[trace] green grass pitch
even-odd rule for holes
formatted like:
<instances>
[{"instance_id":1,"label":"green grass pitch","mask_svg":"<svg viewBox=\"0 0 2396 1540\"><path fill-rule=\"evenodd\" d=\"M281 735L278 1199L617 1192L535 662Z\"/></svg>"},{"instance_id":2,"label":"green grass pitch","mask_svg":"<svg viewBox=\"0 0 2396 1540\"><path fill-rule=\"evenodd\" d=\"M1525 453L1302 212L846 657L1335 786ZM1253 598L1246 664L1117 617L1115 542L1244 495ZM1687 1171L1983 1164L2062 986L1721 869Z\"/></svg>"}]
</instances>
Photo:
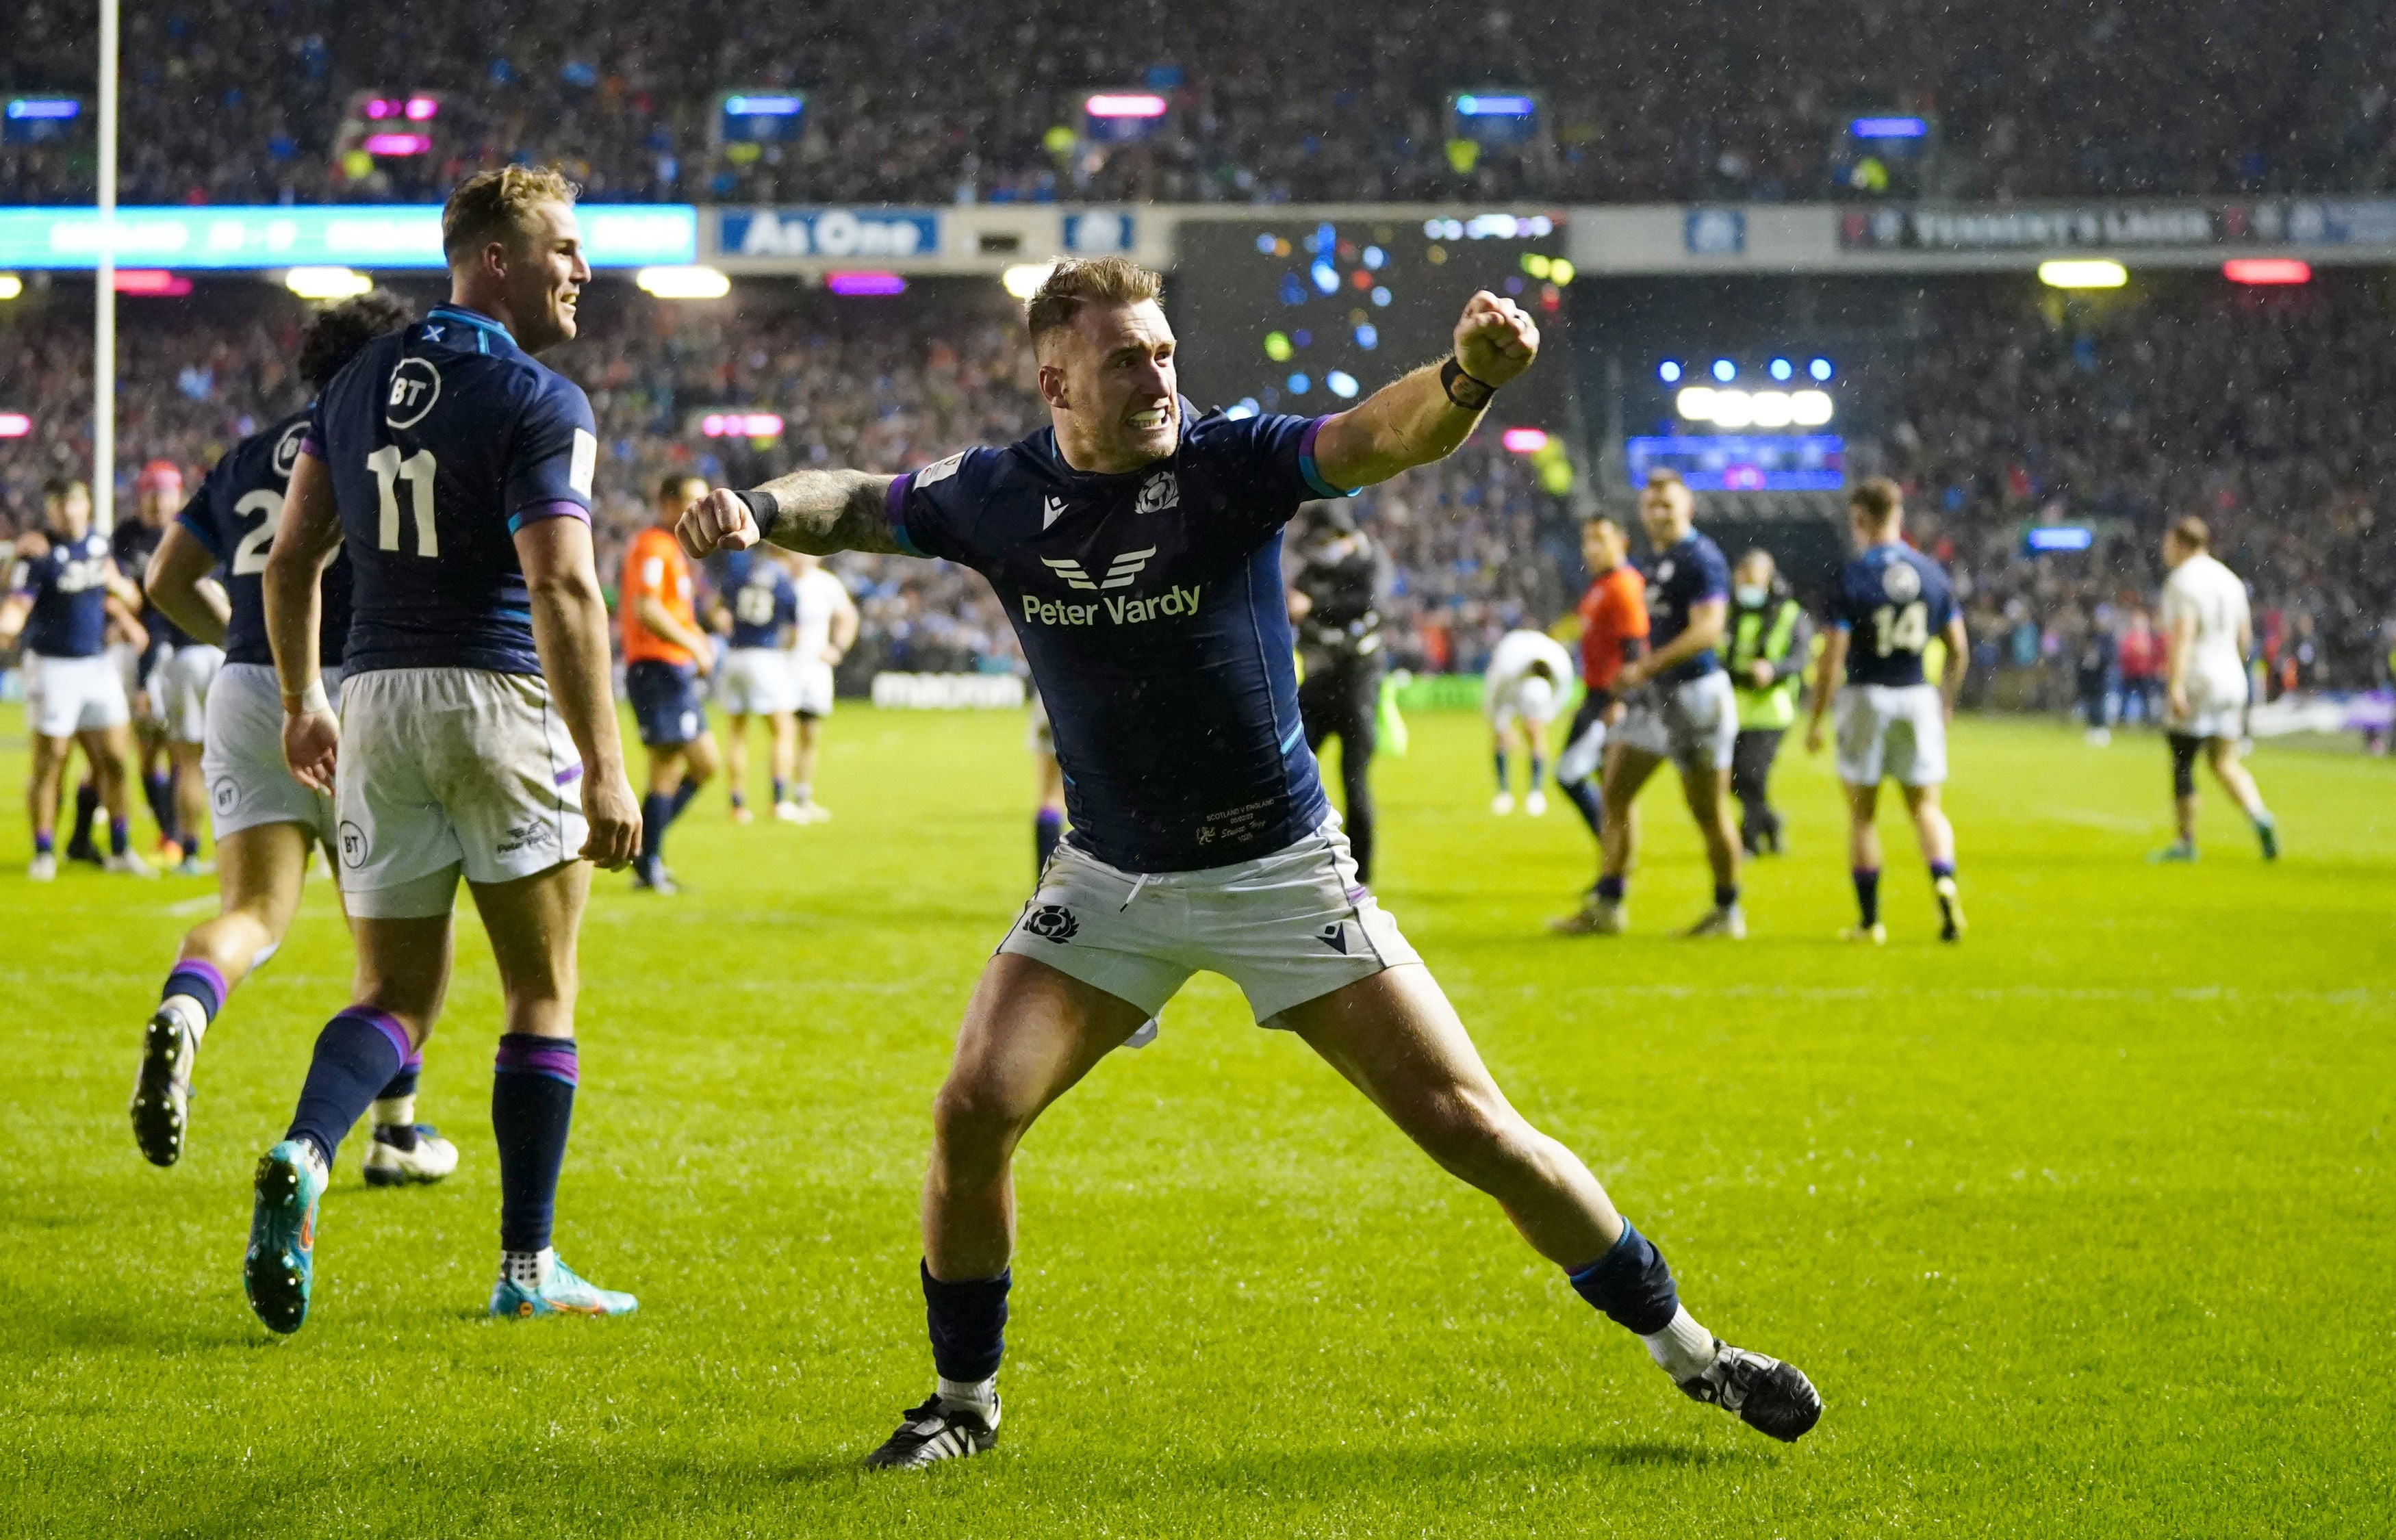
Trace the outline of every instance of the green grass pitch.
<instances>
[{"instance_id":1,"label":"green grass pitch","mask_svg":"<svg viewBox=\"0 0 2396 1540\"><path fill-rule=\"evenodd\" d=\"M1588 881L1589 844L1571 811L1491 820L1483 728L1469 714L1418 716L1412 756L1382 767L1384 892L1519 1106L1583 1153L1668 1256L1701 1321L1806 1368L1829 1401L1817 1432L1784 1448L1682 1398L1478 1197L1440 1175L1291 1038L1253 1029L1228 985L1202 978L1166 1013L1160 1044L1111 1058L1028 1139L1003 1440L995 1455L922 1474L867 1477L856 1463L928 1386L913 1227L928 1109L970 981L1029 884L1029 770L1014 714L907 715L843 708L819 780L832 824L733 828L712 791L676 828L670 853L690 891L662 902L605 879L584 935L583 1088L560 1205L562 1254L644 1306L622 1321L486 1322L498 1199L486 1110L496 1000L486 949L470 918L419 1104L463 1148L459 1175L436 1190L367 1190L351 1140L323 1212L315 1313L298 1338L274 1341L248 1316L238 1281L253 1159L282 1129L317 1026L347 998L349 946L320 886L282 956L230 1004L200 1061L192 1151L168 1173L139 1160L124 1117L140 1030L178 935L210 904L206 882L21 878L22 718L0 715L0 1533L126 1535L2191 1535L2386 1533L2396 1512L2396 1202L2387 1146L2396 1073L2396 769L2353 754L2267 747L2256 761L2289 850L2272 868L2211 789L2201 865L2146 865L2166 834L2164 752L2135 733L2102 750L2045 724L1966 724L1952 793L1973 931L1960 950L1938 947L1921 867L1892 815L1884 951L1835 944L1851 907L1828 766L1791 749L1778 777L1793 853L1750 870L1745 945L1671 940L1706 901L1692 830L1659 785L1625 939L1550 940L1539 925Z\"/></svg>"}]
</instances>

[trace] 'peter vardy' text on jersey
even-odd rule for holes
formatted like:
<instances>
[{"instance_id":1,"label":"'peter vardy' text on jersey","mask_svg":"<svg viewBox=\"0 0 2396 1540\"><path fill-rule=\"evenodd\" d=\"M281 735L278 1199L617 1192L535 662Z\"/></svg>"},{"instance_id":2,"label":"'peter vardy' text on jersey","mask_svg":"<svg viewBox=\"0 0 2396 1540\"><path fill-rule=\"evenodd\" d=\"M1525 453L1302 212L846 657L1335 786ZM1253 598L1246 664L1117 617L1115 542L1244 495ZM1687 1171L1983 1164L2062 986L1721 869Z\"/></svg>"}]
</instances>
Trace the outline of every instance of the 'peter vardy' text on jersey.
<instances>
[{"instance_id":1,"label":"'peter vardy' text on jersey","mask_svg":"<svg viewBox=\"0 0 2396 1540\"><path fill-rule=\"evenodd\" d=\"M1924 684L1923 654L1929 641L1948 627L1955 613L1949 579L1937 564L1900 543L1873 546L1844 567L1831 604L1831 624L1852 633L1845 664L1848 684L1902 686Z\"/></svg>"},{"instance_id":2,"label":"'peter vardy' text on jersey","mask_svg":"<svg viewBox=\"0 0 2396 1540\"><path fill-rule=\"evenodd\" d=\"M739 569L730 598L732 623L728 644L737 649L779 647L782 631L796 623L797 593L795 582L789 569L777 560L763 554L754 554Z\"/></svg>"},{"instance_id":3,"label":"'peter vardy' text on jersey","mask_svg":"<svg viewBox=\"0 0 2396 1540\"><path fill-rule=\"evenodd\" d=\"M15 594L32 600L20 642L27 652L53 657L87 657L99 655L105 645L107 577L112 562L110 539L93 531L79 541L54 540L44 556L18 562L10 585Z\"/></svg>"},{"instance_id":4,"label":"'peter vardy' text on jersey","mask_svg":"<svg viewBox=\"0 0 2396 1540\"><path fill-rule=\"evenodd\" d=\"M512 537L525 524L557 515L588 519L598 447L592 414L582 390L525 354L498 322L462 307L444 304L415 325L370 341L327 388L316 409L309 446L329 468L353 573L353 620L344 664L348 673L403 668L457 667L539 675L526 589Z\"/></svg>"},{"instance_id":5,"label":"'peter vardy' text on jersey","mask_svg":"<svg viewBox=\"0 0 2396 1540\"><path fill-rule=\"evenodd\" d=\"M287 481L308 432L311 412L303 409L240 442L215 463L180 513L178 521L217 558L230 609L224 644L226 662L271 666L273 659L263 614L262 576L283 510ZM341 664L350 618L350 572L345 549L327 568L321 587L320 661L327 669Z\"/></svg>"},{"instance_id":6,"label":"'peter vardy' text on jersey","mask_svg":"<svg viewBox=\"0 0 2396 1540\"><path fill-rule=\"evenodd\" d=\"M1710 600L1726 600L1729 592L1728 567L1720 548L1705 535L1693 531L1677 544L1637 564L1647 581L1644 596L1650 621L1649 652L1660 651L1685 631L1693 608ZM1677 684L1700 678L1716 671L1721 666L1716 652L1710 647L1657 676L1664 683Z\"/></svg>"},{"instance_id":7,"label":"'peter vardy' text on jersey","mask_svg":"<svg viewBox=\"0 0 2396 1540\"><path fill-rule=\"evenodd\" d=\"M1303 736L1281 574L1281 530L1304 500L1346 495L1323 481L1311 459L1320 420L1281 416L1199 418L1183 400L1181 439L1170 458L1128 474L1083 474L1063 462L1049 429L1003 449L975 448L898 479L890 489L890 517L902 550L959 562L985 575L1007 610L1048 711L1066 783L1073 843L1114 866L1146 873L1226 866L1285 847L1311 832L1329 809Z\"/></svg>"}]
</instances>

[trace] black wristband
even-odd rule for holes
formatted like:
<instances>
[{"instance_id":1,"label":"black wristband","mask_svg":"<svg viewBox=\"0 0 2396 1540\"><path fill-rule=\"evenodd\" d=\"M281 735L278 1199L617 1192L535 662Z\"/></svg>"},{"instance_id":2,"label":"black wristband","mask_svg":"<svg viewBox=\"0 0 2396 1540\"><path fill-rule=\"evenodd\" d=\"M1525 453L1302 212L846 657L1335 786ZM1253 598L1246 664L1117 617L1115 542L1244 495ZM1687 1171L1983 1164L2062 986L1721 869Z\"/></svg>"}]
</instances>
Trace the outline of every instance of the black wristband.
<instances>
[{"instance_id":1,"label":"black wristband","mask_svg":"<svg viewBox=\"0 0 2396 1540\"><path fill-rule=\"evenodd\" d=\"M739 490L735 493L747 506L762 536L771 528L774 521L778 516L778 507L771 496L756 490Z\"/></svg>"},{"instance_id":2,"label":"black wristband","mask_svg":"<svg viewBox=\"0 0 2396 1540\"><path fill-rule=\"evenodd\" d=\"M1498 388L1468 374L1452 353L1441 367L1440 378L1443 390L1452 404L1465 410L1476 412L1486 408ZM1465 388L1460 395L1458 390L1459 382Z\"/></svg>"}]
</instances>

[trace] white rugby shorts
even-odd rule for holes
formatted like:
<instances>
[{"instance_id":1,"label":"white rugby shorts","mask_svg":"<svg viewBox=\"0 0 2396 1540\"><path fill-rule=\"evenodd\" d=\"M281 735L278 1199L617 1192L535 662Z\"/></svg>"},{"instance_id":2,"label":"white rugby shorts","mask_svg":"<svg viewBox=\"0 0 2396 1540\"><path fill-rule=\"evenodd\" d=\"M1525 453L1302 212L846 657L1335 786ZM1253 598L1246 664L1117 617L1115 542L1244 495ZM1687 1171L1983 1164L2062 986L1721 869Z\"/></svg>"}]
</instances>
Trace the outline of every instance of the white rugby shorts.
<instances>
[{"instance_id":1,"label":"white rugby shorts","mask_svg":"<svg viewBox=\"0 0 2396 1540\"><path fill-rule=\"evenodd\" d=\"M1244 991L1258 1023L1271 1027L1282 1012L1395 966L1421 961L1362 882L1336 813L1308 836L1266 856L1218 868L1144 875L1119 870L1067 843L1059 844L1037 889L997 950L1034 959L1156 1016L1193 972L1205 970L1227 976Z\"/></svg>"},{"instance_id":2,"label":"white rugby shorts","mask_svg":"<svg viewBox=\"0 0 2396 1540\"><path fill-rule=\"evenodd\" d=\"M336 803L341 891L353 917L400 919L448 913L459 880L490 885L536 875L577 857L589 831L579 803L583 765L541 678L460 668L375 670L344 680Z\"/></svg>"},{"instance_id":3,"label":"white rugby shorts","mask_svg":"<svg viewBox=\"0 0 2396 1540\"><path fill-rule=\"evenodd\" d=\"M206 699L211 686L224 662L224 651L213 645L194 644L170 650L153 673L148 684L151 719L160 724L170 741L186 744L205 744Z\"/></svg>"},{"instance_id":4,"label":"white rugby shorts","mask_svg":"<svg viewBox=\"0 0 2396 1540\"><path fill-rule=\"evenodd\" d=\"M725 656L716 678L715 694L718 703L730 715L778 715L796 710L796 696L788 652L776 647L743 647L730 649Z\"/></svg>"},{"instance_id":5,"label":"white rugby shorts","mask_svg":"<svg viewBox=\"0 0 2396 1540\"><path fill-rule=\"evenodd\" d=\"M223 665L207 693L202 765L216 841L254 827L288 822L306 828L333 850L336 823L333 800L304 786L290 775L283 748L284 715L277 674L271 665L231 663ZM339 670L326 669L323 675L329 697L339 705Z\"/></svg>"},{"instance_id":6,"label":"white rugby shorts","mask_svg":"<svg viewBox=\"0 0 2396 1540\"><path fill-rule=\"evenodd\" d=\"M129 702L146 690L146 683L142 675L142 666L147 649L145 645L118 642L109 642L105 648L105 656L111 659L118 675L122 691Z\"/></svg>"},{"instance_id":7,"label":"white rugby shorts","mask_svg":"<svg viewBox=\"0 0 2396 1540\"><path fill-rule=\"evenodd\" d=\"M1492 694L1484 707L1494 728L1501 734L1519 722L1537 729L1544 728L1557 719L1569 695L1569 687L1551 685L1540 680L1541 689L1525 691L1523 687L1527 679L1518 679ZM1526 697L1544 701L1544 709L1535 711L1527 709Z\"/></svg>"},{"instance_id":8,"label":"white rugby shorts","mask_svg":"<svg viewBox=\"0 0 2396 1540\"><path fill-rule=\"evenodd\" d=\"M1728 674L1718 670L1696 679L1671 684L1657 682L1643 687L1629 698L1623 717L1614 731L1616 739L1627 747L1657 758L1670 758L1684 769L1727 770L1732 763L1737 729L1737 702Z\"/></svg>"},{"instance_id":9,"label":"white rugby shorts","mask_svg":"<svg viewBox=\"0 0 2396 1540\"><path fill-rule=\"evenodd\" d=\"M56 739L71 737L80 732L110 729L128 724L130 712L119 659L109 652L82 657L45 656L28 651L23 657L27 729L36 736Z\"/></svg>"},{"instance_id":10,"label":"white rugby shorts","mask_svg":"<svg viewBox=\"0 0 2396 1540\"><path fill-rule=\"evenodd\" d=\"M1850 786L1877 786L1884 778L1894 778L1904 786L1920 788L1940 784L1947 778L1947 734L1941 693L1937 685L1926 684L1902 686L1845 684L1838 690L1832 703L1837 749L1837 775Z\"/></svg>"},{"instance_id":11,"label":"white rugby shorts","mask_svg":"<svg viewBox=\"0 0 2396 1540\"><path fill-rule=\"evenodd\" d=\"M2167 714L2163 724L2167 733L2200 738L2242 738L2244 735L2248 684L2243 671L2233 674L2225 670L2216 673L2198 672L2189 679L2185 686L2190 710L2184 718Z\"/></svg>"},{"instance_id":12,"label":"white rugby shorts","mask_svg":"<svg viewBox=\"0 0 2396 1540\"><path fill-rule=\"evenodd\" d=\"M804 658L793 653L789 656L793 686L793 710L803 716L823 718L832 713L834 700L834 678L832 666L819 658Z\"/></svg>"}]
</instances>

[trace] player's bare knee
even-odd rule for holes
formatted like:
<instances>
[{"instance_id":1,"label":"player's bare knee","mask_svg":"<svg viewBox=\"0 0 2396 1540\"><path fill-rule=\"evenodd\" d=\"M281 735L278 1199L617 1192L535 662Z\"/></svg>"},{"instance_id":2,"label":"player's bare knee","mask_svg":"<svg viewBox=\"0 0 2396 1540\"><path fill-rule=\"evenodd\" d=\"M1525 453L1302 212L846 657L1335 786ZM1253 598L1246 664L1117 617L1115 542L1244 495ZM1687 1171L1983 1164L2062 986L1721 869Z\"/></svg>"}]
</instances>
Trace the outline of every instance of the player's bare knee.
<instances>
[{"instance_id":1,"label":"player's bare knee","mask_svg":"<svg viewBox=\"0 0 2396 1540\"><path fill-rule=\"evenodd\" d=\"M977 1076L952 1074L937 1095L934 1105L936 1160L952 1166L973 1166L1002 1162L1035 1114L1002 1087Z\"/></svg>"}]
</instances>

